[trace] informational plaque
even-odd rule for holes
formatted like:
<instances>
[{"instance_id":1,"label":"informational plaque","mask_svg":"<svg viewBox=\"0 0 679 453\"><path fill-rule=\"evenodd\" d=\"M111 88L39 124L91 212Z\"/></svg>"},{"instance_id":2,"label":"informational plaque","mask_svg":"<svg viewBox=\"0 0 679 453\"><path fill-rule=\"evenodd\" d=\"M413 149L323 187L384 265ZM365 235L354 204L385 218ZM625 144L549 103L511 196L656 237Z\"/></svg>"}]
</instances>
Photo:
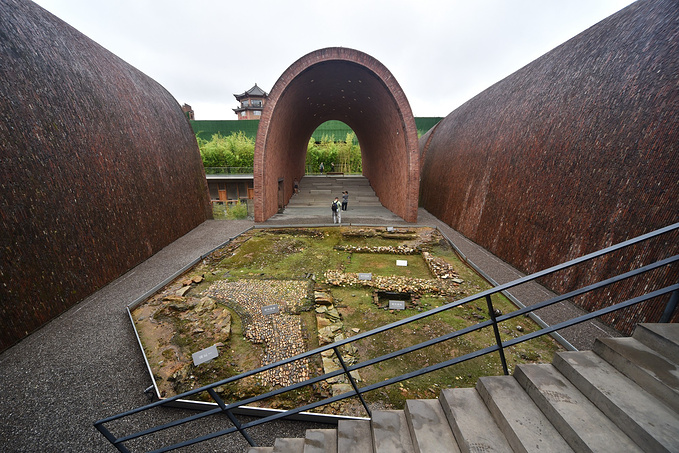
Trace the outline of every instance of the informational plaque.
<instances>
[{"instance_id":1,"label":"informational plaque","mask_svg":"<svg viewBox=\"0 0 679 453\"><path fill-rule=\"evenodd\" d=\"M394 231L394 227L389 226L388 228L387 226L387 230L388 232L392 232Z\"/></svg>"},{"instance_id":2,"label":"informational plaque","mask_svg":"<svg viewBox=\"0 0 679 453\"><path fill-rule=\"evenodd\" d=\"M274 305L263 306L262 309L262 314L266 316L268 315L277 314L280 312L280 308L278 304L274 304Z\"/></svg>"},{"instance_id":3,"label":"informational plaque","mask_svg":"<svg viewBox=\"0 0 679 453\"><path fill-rule=\"evenodd\" d=\"M404 310L405 308L405 301L395 300L389 300L389 309L394 310Z\"/></svg>"},{"instance_id":4,"label":"informational plaque","mask_svg":"<svg viewBox=\"0 0 679 453\"><path fill-rule=\"evenodd\" d=\"M192 354L193 361L195 366L199 365L213 359L218 357L219 354L216 345L213 345L209 347L197 352Z\"/></svg>"},{"instance_id":5,"label":"informational plaque","mask_svg":"<svg viewBox=\"0 0 679 453\"><path fill-rule=\"evenodd\" d=\"M408 261L406 260L396 260L396 264L397 266L401 266L406 267L408 265Z\"/></svg>"},{"instance_id":6,"label":"informational plaque","mask_svg":"<svg viewBox=\"0 0 679 453\"><path fill-rule=\"evenodd\" d=\"M372 280L372 273L358 273L358 277L359 281L368 281Z\"/></svg>"}]
</instances>

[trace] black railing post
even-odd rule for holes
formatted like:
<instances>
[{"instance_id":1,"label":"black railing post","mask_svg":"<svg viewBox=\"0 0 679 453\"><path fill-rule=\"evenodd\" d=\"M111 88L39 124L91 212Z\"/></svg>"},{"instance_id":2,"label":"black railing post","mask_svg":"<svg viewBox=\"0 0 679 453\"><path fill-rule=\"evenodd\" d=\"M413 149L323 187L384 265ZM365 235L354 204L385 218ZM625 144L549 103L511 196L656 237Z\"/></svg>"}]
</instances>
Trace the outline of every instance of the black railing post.
<instances>
[{"instance_id":1,"label":"black railing post","mask_svg":"<svg viewBox=\"0 0 679 453\"><path fill-rule=\"evenodd\" d=\"M113 445L117 448L119 452L124 453L131 453L122 443L117 443L117 439L107 428L102 425L104 424L99 424L95 423L95 426L100 433Z\"/></svg>"},{"instance_id":2,"label":"black railing post","mask_svg":"<svg viewBox=\"0 0 679 453\"><path fill-rule=\"evenodd\" d=\"M225 403L212 387L207 390L209 394L220 407L234 425L239 432L248 442L253 448L258 446L245 430L241 428L241 424L236 418L231 411L226 409Z\"/></svg>"},{"instance_id":3,"label":"black railing post","mask_svg":"<svg viewBox=\"0 0 679 453\"><path fill-rule=\"evenodd\" d=\"M332 347L344 371L344 373L347 377L355 392L361 402L369 417L372 417L371 412L368 406L358 388L354 379L351 375L342 357L338 348L336 347Z\"/></svg>"},{"instance_id":4,"label":"black railing post","mask_svg":"<svg viewBox=\"0 0 679 453\"><path fill-rule=\"evenodd\" d=\"M662 323L669 323L676 308L679 303L679 291L674 291L672 293L659 322Z\"/></svg>"},{"instance_id":5,"label":"black railing post","mask_svg":"<svg viewBox=\"0 0 679 453\"><path fill-rule=\"evenodd\" d=\"M499 353L503 369L504 374L509 376L506 360L502 343L500 336L495 314L490 295L486 295L486 299L490 316L492 323L495 335L496 343L499 349Z\"/></svg>"}]
</instances>

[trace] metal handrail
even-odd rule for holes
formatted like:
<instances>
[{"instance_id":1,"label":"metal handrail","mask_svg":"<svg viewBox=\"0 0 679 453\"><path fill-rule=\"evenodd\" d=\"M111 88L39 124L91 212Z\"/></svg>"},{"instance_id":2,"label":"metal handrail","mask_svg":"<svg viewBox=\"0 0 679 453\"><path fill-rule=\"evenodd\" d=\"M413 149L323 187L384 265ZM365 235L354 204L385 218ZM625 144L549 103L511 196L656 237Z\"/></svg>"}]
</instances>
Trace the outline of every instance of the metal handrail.
<instances>
[{"instance_id":1,"label":"metal handrail","mask_svg":"<svg viewBox=\"0 0 679 453\"><path fill-rule=\"evenodd\" d=\"M576 297L679 261L679 255L672 256L621 274L500 316L495 316L491 296L514 287L631 246L679 229L679 222L669 226L620 243L481 292L477 294L347 338L283 360L221 380L217 382L116 415L96 421L94 425L120 452L129 452L122 443L186 423L217 414L226 414L235 426L164 447L153 452L164 452L191 445L238 431L254 447L255 443L245 431L249 428L287 417L348 398L358 397L369 415L371 411L361 395L371 391L478 357L496 352L500 354L504 373L509 374L505 359L503 349L606 314L667 294L672 293L668 308L679 292L679 284L674 284L551 326L502 342L499 335L497 324L571 298ZM340 347L480 299L486 299L491 319L476 324L390 353L349 366L344 361ZM376 383L359 388L352 376L351 372L431 346L491 326L495 331L496 344L467 354ZM332 349L341 363L340 369L285 387L229 404L222 401L214 388L321 353ZM311 385L343 374L352 385L351 391L286 411L267 416L241 425L232 412L239 408L281 394ZM205 392L218 404L216 408L121 437L114 436L104 425L110 422L157 407L166 405Z\"/></svg>"}]
</instances>

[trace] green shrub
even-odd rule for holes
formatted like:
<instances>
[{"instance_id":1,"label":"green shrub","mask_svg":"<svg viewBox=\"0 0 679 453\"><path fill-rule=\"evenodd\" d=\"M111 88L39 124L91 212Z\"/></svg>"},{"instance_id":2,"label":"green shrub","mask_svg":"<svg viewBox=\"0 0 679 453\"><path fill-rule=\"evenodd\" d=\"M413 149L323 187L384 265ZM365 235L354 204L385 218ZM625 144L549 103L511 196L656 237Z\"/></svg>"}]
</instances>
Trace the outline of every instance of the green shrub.
<instances>
[{"instance_id":1,"label":"green shrub","mask_svg":"<svg viewBox=\"0 0 679 453\"><path fill-rule=\"evenodd\" d=\"M228 206L226 210L226 218L230 220L241 219L246 219L248 215L247 203L241 203L240 201L235 204Z\"/></svg>"},{"instance_id":2,"label":"green shrub","mask_svg":"<svg viewBox=\"0 0 679 453\"><path fill-rule=\"evenodd\" d=\"M254 141L243 132L239 131L225 137L220 134L214 134L209 141L197 137L197 139L204 167L252 167L254 162Z\"/></svg>"}]
</instances>

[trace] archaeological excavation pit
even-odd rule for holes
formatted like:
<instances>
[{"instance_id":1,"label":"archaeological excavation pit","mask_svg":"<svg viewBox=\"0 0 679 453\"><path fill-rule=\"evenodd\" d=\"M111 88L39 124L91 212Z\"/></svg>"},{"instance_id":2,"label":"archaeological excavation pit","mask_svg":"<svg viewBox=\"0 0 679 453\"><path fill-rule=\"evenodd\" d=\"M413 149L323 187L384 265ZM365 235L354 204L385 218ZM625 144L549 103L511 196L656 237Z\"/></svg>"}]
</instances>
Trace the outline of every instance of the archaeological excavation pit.
<instances>
[{"instance_id":1,"label":"archaeological excavation pit","mask_svg":"<svg viewBox=\"0 0 679 453\"><path fill-rule=\"evenodd\" d=\"M152 380L156 397L166 398L270 364L477 293L490 285L463 263L435 228L336 227L332 228L255 228L231 240L146 298L128 307ZM348 366L474 323L486 316L481 303L453 309L446 316L422 321L343 347L342 355ZM224 401L238 401L339 369L340 364L334 353L326 352L251 376L237 382L215 388ZM420 377L402 385L365 395L369 404L384 407L398 407L406 397L435 397L443 383L452 386L473 386L476 378L501 365L488 358L478 362L438 371L436 376ZM390 361L352 373L360 386L382 381L387 376L417 368L444 355L462 354L475 343L482 345L490 339L482 330L475 339L447 343L419 354L416 362ZM268 409L285 409L349 391L349 384L341 375L257 404ZM557 346L548 339L535 346L522 346L509 355L517 362L550 358ZM360 404L350 399L317 409L324 413L359 416L365 415ZM498 299L497 306L504 311L515 310L509 301ZM197 407L210 403L205 401L184 402ZM533 328L524 320L525 330ZM512 336L512 328L504 333Z\"/></svg>"}]
</instances>

